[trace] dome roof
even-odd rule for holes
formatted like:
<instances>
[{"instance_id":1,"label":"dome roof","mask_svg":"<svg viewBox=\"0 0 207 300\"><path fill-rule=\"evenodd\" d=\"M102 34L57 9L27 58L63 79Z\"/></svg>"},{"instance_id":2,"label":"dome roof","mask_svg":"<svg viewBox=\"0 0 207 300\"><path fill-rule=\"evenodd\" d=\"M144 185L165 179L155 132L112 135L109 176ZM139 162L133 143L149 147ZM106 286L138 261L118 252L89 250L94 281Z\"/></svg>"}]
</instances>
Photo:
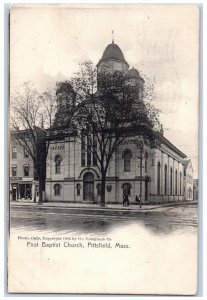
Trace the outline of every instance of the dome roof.
<instances>
[{"instance_id":1,"label":"dome roof","mask_svg":"<svg viewBox=\"0 0 207 300\"><path fill-rule=\"evenodd\" d=\"M133 67L134 68L130 69L127 73L127 77L130 79L135 79L133 78L137 79L141 79L143 82L144 80L140 75L138 71L138 70Z\"/></svg>"},{"instance_id":2,"label":"dome roof","mask_svg":"<svg viewBox=\"0 0 207 300\"><path fill-rule=\"evenodd\" d=\"M132 78L140 78L140 75L137 69L133 68L131 69L127 72L127 77Z\"/></svg>"},{"instance_id":3,"label":"dome roof","mask_svg":"<svg viewBox=\"0 0 207 300\"><path fill-rule=\"evenodd\" d=\"M108 45L104 51L104 52L102 56L102 60L114 59L117 60L125 61L124 55L123 54L121 50L117 44L112 43Z\"/></svg>"}]
</instances>

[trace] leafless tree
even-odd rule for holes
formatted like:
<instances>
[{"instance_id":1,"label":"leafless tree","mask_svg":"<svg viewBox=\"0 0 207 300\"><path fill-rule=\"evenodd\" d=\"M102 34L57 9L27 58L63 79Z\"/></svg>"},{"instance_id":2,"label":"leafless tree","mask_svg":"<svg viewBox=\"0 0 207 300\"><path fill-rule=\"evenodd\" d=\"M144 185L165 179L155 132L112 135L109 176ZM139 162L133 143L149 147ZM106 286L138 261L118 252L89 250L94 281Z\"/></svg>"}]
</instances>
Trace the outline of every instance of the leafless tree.
<instances>
[{"instance_id":1,"label":"leafless tree","mask_svg":"<svg viewBox=\"0 0 207 300\"><path fill-rule=\"evenodd\" d=\"M27 82L16 92L11 95L11 134L15 136L20 146L25 149L33 161L39 182L39 203L43 204L43 193L45 190L46 166L46 162L49 146L53 132L53 123L56 110L56 99L54 91L48 90L42 93L38 93L38 91L33 88L31 84Z\"/></svg>"}]
</instances>

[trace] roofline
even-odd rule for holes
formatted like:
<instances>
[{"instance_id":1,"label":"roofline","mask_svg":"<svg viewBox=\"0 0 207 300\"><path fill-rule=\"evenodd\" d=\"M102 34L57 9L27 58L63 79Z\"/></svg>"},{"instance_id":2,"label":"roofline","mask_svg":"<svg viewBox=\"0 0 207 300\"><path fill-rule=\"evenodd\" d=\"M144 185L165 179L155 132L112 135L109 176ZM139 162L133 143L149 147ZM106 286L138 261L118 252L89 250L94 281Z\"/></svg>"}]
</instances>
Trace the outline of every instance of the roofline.
<instances>
[{"instance_id":1,"label":"roofline","mask_svg":"<svg viewBox=\"0 0 207 300\"><path fill-rule=\"evenodd\" d=\"M171 149L178 154L183 158L187 158L187 156L175 146L166 138L160 133L156 131L155 133L154 131L154 135L166 145Z\"/></svg>"}]
</instances>

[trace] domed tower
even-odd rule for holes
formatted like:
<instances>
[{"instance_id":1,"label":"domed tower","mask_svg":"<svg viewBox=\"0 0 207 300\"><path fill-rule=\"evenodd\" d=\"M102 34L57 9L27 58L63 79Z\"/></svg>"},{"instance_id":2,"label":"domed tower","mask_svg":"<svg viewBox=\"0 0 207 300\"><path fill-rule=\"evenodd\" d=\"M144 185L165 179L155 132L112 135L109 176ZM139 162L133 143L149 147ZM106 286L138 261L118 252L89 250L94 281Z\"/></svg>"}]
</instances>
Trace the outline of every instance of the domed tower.
<instances>
[{"instance_id":1,"label":"domed tower","mask_svg":"<svg viewBox=\"0 0 207 300\"><path fill-rule=\"evenodd\" d=\"M97 65L97 69L98 73L101 72L109 72L120 71L125 73L127 72L129 68L129 64L127 63L121 50L117 44L115 44L112 40L112 43L108 45L104 51L104 52L101 59L99 61Z\"/></svg>"},{"instance_id":2,"label":"domed tower","mask_svg":"<svg viewBox=\"0 0 207 300\"><path fill-rule=\"evenodd\" d=\"M128 70L127 74L126 74L129 84L133 85L131 86L136 86L138 88L139 100L143 100L143 94L144 82L145 82L143 78L140 75L138 71L138 70L133 67L132 69Z\"/></svg>"},{"instance_id":3,"label":"domed tower","mask_svg":"<svg viewBox=\"0 0 207 300\"><path fill-rule=\"evenodd\" d=\"M67 109L74 106L75 104L76 95L72 87L69 82L65 81L66 82L61 82L57 83L57 88L56 92L57 100L57 111Z\"/></svg>"}]
</instances>

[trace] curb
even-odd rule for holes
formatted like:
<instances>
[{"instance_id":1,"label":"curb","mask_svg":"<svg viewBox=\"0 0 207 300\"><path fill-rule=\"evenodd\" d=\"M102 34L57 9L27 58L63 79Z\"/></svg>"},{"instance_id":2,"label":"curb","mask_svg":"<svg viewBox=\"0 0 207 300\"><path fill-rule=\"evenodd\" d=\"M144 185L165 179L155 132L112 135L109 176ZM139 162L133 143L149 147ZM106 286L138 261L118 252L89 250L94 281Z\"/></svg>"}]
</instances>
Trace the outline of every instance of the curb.
<instances>
[{"instance_id":1,"label":"curb","mask_svg":"<svg viewBox=\"0 0 207 300\"><path fill-rule=\"evenodd\" d=\"M19 202L17 203L11 203L11 207L34 207L40 209L48 209L46 208L52 209L56 209L61 210L65 209L69 210L98 211L102 212L100 211L108 212L106 211L119 212L127 212L132 213L141 212L154 211L157 209L169 207L185 206L192 205L196 205L199 203L197 202L185 202L173 203L165 204L153 207L147 207L147 205L143 205L142 208L134 208L110 207L104 206L106 207L101 207L81 206L75 206L75 207L69 204L69 205L60 206L49 204L48 203L44 205L39 205L36 203L23 203Z\"/></svg>"}]
</instances>

